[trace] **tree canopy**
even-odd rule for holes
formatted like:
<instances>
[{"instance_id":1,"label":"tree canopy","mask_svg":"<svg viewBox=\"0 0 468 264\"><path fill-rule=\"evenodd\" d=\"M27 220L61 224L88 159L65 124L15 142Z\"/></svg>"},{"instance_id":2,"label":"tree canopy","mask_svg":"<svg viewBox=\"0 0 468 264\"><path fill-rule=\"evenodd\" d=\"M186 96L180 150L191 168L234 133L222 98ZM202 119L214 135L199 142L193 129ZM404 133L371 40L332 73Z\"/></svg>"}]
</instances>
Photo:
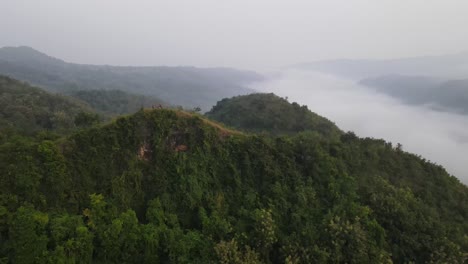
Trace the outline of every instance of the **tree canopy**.
<instances>
[{"instance_id":1,"label":"tree canopy","mask_svg":"<svg viewBox=\"0 0 468 264\"><path fill-rule=\"evenodd\" d=\"M394 147L385 141L358 137L352 133L343 133L333 138L322 137L314 130L279 136L265 136L234 131L197 114L168 109L140 110L134 115L119 118L105 125L89 127L58 139L16 137L0 145L0 259L5 262L29 263L44 262L91 263L377 263L462 263L468 248L468 189L441 167Z\"/></svg>"}]
</instances>

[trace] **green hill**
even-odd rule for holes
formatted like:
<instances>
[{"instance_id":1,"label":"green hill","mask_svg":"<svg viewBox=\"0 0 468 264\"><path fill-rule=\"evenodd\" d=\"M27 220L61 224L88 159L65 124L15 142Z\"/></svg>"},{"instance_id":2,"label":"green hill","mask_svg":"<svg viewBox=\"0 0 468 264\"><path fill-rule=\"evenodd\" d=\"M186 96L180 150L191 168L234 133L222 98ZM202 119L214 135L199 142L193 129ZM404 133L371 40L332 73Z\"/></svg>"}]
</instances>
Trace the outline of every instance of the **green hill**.
<instances>
[{"instance_id":1,"label":"green hill","mask_svg":"<svg viewBox=\"0 0 468 264\"><path fill-rule=\"evenodd\" d=\"M30 262L129 263L391 263L425 262L446 263L463 263L463 252L468 252L468 189L455 178L447 174L444 169L381 140L361 139L349 132L331 140L307 131L298 134L274 138L236 132L198 115L165 109L141 111L103 126L87 129L56 141L16 138L0 145L0 258L3 262L26 263Z\"/></svg>"},{"instance_id":2,"label":"green hill","mask_svg":"<svg viewBox=\"0 0 468 264\"><path fill-rule=\"evenodd\" d=\"M265 132L275 134L293 134L305 131L312 131L328 137L337 136L342 132L330 121L312 112L305 106L301 106L296 103L290 103L285 99L272 94L249 94L251 95L238 96L228 99L224 99L218 102L210 111L206 113L207 117L227 125L234 128L250 132Z\"/></svg>"},{"instance_id":3,"label":"green hill","mask_svg":"<svg viewBox=\"0 0 468 264\"><path fill-rule=\"evenodd\" d=\"M75 119L78 115L82 115L86 113L91 114L92 112L91 108L85 104L76 100L60 95L49 93L25 83L4 76L0 76L0 132L5 133L6 130L13 130L30 135L41 130L51 130L61 133L73 130L76 126Z\"/></svg>"}]
</instances>

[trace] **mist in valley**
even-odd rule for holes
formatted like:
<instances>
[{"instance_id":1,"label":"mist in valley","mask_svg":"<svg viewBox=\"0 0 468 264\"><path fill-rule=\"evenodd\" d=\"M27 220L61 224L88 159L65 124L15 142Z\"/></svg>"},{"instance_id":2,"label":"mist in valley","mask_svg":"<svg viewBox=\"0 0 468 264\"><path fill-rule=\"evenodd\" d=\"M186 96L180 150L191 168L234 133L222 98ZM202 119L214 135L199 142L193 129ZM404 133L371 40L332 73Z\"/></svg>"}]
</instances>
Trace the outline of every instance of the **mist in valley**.
<instances>
[{"instance_id":1,"label":"mist in valley","mask_svg":"<svg viewBox=\"0 0 468 264\"><path fill-rule=\"evenodd\" d=\"M405 104L394 98L374 91L351 80L317 72L292 69L268 73L271 77L268 81L256 83L250 86L254 89L263 92L272 92L283 97L287 97L289 101L293 101L307 105L309 109L335 122L342 130L351 131L362 137L382 138L396 146L397 142L403 144L403 150L419 155L434 163L444 166L448 172L460 179L463 183L468 183L468 170L465 153L468 148L468 116L459 114L434 110L432 106L428 105L418 106Z\"/></svg>"}]
</instances>

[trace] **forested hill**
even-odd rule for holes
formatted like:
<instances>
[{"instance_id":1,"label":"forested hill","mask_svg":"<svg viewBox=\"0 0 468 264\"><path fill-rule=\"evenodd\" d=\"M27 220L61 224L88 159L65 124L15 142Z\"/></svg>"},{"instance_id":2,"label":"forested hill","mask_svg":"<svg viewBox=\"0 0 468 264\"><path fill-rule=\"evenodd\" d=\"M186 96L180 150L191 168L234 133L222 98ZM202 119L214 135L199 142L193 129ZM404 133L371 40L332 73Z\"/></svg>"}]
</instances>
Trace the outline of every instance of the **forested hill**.
<instances>
[{"instance_id":1,"label":"forested hill","mask_svg":"<svg viewBox=\"0 0 468 264\"><path fill-rule=\"evenodd\" d=\"M310 111L305 105L301 106L296 103L290 103L285 99L272 94L263 94L258 93L248 95L226 98L218 102L210 111L206 113L207 117L232 127L238 129L250 132L264 132L275 135L286 134L294 134L305 131L315 132L327 137L332 137L337 136L342 133L334 123Z\"/></svg>"},{"instance_id":2,"label":"forested hill","mask_svg":"<svg viewBox=\"0 0 468 264\"><path fill-rule=\"evenodd\" d=\"M80 131L68 137L55 141L16 137L11 141L0 145L0 257L3 262L24 263L38 262L121 263L307 263L424 263L463 263L463 252L468 252L468 189L443 169L381 140L361 139L349 132L331 140L311 132L279 137L249 135L230 130L201 116L167 109L141 110L133 115L120 118L109 124Z\"/></svg>"},{"instance_id":3,"label":"forested hill","mask_svg":"<svg viewBox=\"0 0 468 264\"><path fill-rule=\"evenodd\" d=\"M73 91L66 95L49 92L37 87L33 87L27 83L13 79L9 77L0 75L0 130L4 133L15 131L24 135L32 135L37 132L46 131L51 131L61 134L67 134L81 127L91 125L98 122L102 119L109 119L118 115L134 113L144 107L158 107L159 105L167 107L169 105L157 98L147 96L131 94L118 90L87 90Z\"/></svg>"},{"instance_id":4,"label":"forested hill","mask_svg":"<svg viewBox=\"0 0 468 264\"><path fill-rule=\"evenodd\" d=\"M12 130L18 133L31 135L36 132L44 130L53 130L60 133L64 133L69 132L77 126L76 119L78 116L78 126L80 117L84 117L92 115L93 110L86 104L77 100L60 95L48 93L40 89L19 81L0 75L0 133L5 133Z\"/></svg>"},{"instance_id":5,"label":"forested hill","mask_svg":"<svg viewBox=\"0 0 468 264\"><path fill-rule=\"evenodd\" d=\"M200 107L207 110L213 106L220 99L241 94L250 93L254 91L244 86L251 82L262 80L261 76L254 72L223 68L168 67L135 67L86 65L69 63L46 55L28 47L5 47L0 49L0 74L7 75L20 80L27 81L42 88L63 93L80 90L121 90L125 92L156 97L168 103L175 105L181 105L187 108Z\"/></svg>"}]
</instances>

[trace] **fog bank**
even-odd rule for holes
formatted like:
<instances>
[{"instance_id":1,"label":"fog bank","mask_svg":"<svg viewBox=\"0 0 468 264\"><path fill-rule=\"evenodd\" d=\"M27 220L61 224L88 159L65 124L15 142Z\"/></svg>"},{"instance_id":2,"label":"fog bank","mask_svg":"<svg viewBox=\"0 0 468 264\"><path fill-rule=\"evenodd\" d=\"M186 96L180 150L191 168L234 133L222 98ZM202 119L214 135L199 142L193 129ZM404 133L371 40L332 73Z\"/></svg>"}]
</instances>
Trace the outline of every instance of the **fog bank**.
<instances>
[{"instance_id":1,"label":"fog bank","mask_svg":"<svg viewBox=\"0 0 468 264\"><path fill-rule=\"evenodd\" d=\"M357 84L351 81L324 74L307 71L289 70L281 72L268 81L255 84L252 88L264 92L272 92L280 96L287 97L292 101L307 105L309 109L335 122L342 130L353 131L360 137L382 138L395 144L401 142L405 151L418 154L434 163L444 166L446 170L466 184L468 183L468 163L465 154L468 149L468 116L436 111L426 106L413 106L405 105L393 98L375 92L368 88Z\"/></svg>"}]
</instances>

